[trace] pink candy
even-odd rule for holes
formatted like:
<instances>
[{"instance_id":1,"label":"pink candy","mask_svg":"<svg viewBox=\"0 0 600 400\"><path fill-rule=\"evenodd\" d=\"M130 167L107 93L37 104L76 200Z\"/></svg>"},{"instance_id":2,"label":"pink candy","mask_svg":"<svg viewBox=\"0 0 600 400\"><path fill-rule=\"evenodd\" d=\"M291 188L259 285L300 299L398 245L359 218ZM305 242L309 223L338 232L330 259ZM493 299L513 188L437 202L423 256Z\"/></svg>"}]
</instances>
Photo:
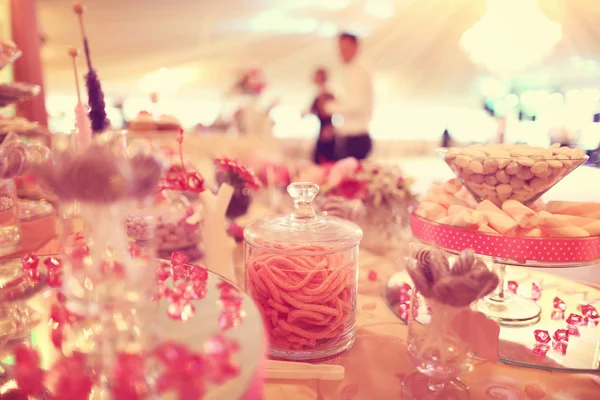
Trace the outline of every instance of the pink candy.
<instances>
[{"instance_id":1,"label":"pink candy","mask_svg":"<svg viewBox=\"0 0 600 400\"><path fill-rule=\"evenodd\" d=\"M334 349L339 343L353 328L356 281L356 261L348 260L345 254L325 254L327 249L319 246L293 248L294 251L302 250L308 255L289 257L276 250L272 251L252 249L246 261L247 290L257 303L262 313L273 347L284 350L321 350ZM310 255L311 251L318 254Z\"/></svg>"}]
</instances>

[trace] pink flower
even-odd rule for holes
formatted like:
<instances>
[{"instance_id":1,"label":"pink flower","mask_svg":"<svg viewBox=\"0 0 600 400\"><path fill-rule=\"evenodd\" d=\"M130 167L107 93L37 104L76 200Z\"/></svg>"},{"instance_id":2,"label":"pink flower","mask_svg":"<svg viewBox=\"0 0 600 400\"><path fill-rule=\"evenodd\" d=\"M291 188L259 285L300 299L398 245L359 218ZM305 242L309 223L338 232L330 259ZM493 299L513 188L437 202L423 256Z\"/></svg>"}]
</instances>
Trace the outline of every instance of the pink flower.
<instances>
[{"instance_id":1,"label":"pink flower","mask_svg":"<svg viewBox=\"0 0 600 400\"><path fill-rule=\"evenodd\" d=\"M338 195L344 197L348 199L363 199L367 196L368 192L368 183L364 181L359 180L352 178L344 178L336 187L333 191L333 194Z\"/></svg>"},{"instance_id":2,"label":"pink flower","mask_svg":"<svg viewBox=\"0 0 600 400\"><path fill-rule=\"evenodd\" d=\"M354 158L348 157L337 162L332 166L329 172L328 180L328 184L333 187L341 183L343 179L355 173L358 169L360 165L358 161Z\"/></svg>"}]
</instances>

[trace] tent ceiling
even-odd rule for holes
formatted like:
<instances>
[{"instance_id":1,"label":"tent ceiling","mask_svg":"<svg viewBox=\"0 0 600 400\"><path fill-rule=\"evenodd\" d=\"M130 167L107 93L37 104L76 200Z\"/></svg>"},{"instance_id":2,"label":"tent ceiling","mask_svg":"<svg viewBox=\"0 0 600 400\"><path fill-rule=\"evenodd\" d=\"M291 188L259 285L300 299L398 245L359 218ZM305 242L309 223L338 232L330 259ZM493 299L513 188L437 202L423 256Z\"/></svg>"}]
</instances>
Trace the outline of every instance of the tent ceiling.
<instances>
[{"instance_id":1,"label":"tent ceiling","mask_svg":"<svg viewBox=\"0 0 600 400\"><path fill-rule=\"evenodd\" d=\"M94 63L109 92L135 92L138 79L161 66L193 73L188 88L216 88L230 85L240 70L251 65L264 68L270 86L282 93L306 89L310 73L317 66L335 64L335 44L330 35L341 29L353 30L365 35L364 51L387 88L407 99L431 98L446 101L476 93L476 79L482 75L458 46L460 35L485 13L485 0L183 0L87 0L86 22ZM556 80L588 78L597 81L598 71L580 71L571 65L574 56L592 60L600 59L600 0L539 0L540 7L549 18L563 24L564 38L554 53L536 73L544 72ZM71 11L72 0L38 0L41 26L47 40L43 51L47 84L51 90L71 90L72 72L66 49L69 44L81 44L76 16Z\"/></svg>"}]
</instances>

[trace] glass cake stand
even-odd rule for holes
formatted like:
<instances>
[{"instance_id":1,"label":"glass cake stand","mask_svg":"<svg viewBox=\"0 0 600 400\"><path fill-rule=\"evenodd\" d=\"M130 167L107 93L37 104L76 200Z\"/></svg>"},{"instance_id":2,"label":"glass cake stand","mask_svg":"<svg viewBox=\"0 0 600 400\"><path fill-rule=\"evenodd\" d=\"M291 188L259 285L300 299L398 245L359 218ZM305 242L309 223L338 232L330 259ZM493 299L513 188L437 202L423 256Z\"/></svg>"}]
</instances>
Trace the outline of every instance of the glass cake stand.
<instances>
[{"instance_id":1,"label":"glass cake stand","mask_svg":"<svg viewBox=\"0 0 600 400\"><path fill-rule=\"evenodd\" d=\"M182 321L169 316L170 303L164 299L156 303L156 307L152 314L152 320L145 326L148 336L159 342L174 341L185 345L195 352L210 352L217 343L210 340L215 335L220 335L239 344L239 349L233 357L240 370L238 375L221 384L208 384L204 399L209 400L248 398L258 398L259 394L255 393L265 373L267 342L260 312L254 302L247 294L218 274L208 271L202 297L193 301L195 312L188 320ZM20 336L38 350L42 361L42 368L48 368L62 355L55 348L51 340L51 324L39 323L29 325L25 334ZM42 275L39 285L9 297L12 301L30 309L38 310L43 319L36 320L46 322L53 302L49 299L46 291L39 288L50 289L45 283L45 276ZM17 387L11 369L11 347L6 347L2 352L0 359L5 358L0 364L0 399L9 390ZM80 324L75 323L71 328L71 340L76 341L79 333L89 336L95 329L94 324L98 324L97 319ZM241 307L233 312L223 300L227 296L239 297ZM17 258L0 261L10 267L20 268L22 260ZM6 299L1 297L0 289L0 306L8 304ZM47 256L39 256L41 264ZM167 281L169 287L173 284L170 277ZM237 314L232 317L226 317L232 313ZM67 348L72 343L66 343ZM10 343L17 344L18 340Z\"/></svg>"},{"instance_id":2,"label":"glass cake stand","mask_svg":"<svg viewBox=\"0 0 600 400\"><path fill-rule=\"evenodd\" d=\"M536 339L535 331L546 331L552 337L557 330L568 329L567 318L572 314L581 314L580 304L590 304L600 310L600 289L534 270L504 264L505 279L518 282L520 295L505 296L509 298L513 297L520 300L507 304L514 305L530 302L536 305L541 311L535 321L529 325L507 324L500 324L499 359L505 363L532 368L565 372L597 373L600 369L600 326L593 323L576 326L580 336L574 336L563 342L565 354L561 354L558 342L553 339L546 344L545 351L539 351L544 348ZM413 286L410 276L405 272L398 272L389 279L384 289L384 300L395 314L406 323L407 319L405 312L409 306L410 293L406 296L407 285ZM563 301L567 308L563 319L554 319L553 314L556 310L552 304L558 298ZM542 288L540 298L536 301L526 297L528 290L534 284ZM490 300L482 299L476 304L481 312L490 307Z\"/></svg>"}]
</instances>

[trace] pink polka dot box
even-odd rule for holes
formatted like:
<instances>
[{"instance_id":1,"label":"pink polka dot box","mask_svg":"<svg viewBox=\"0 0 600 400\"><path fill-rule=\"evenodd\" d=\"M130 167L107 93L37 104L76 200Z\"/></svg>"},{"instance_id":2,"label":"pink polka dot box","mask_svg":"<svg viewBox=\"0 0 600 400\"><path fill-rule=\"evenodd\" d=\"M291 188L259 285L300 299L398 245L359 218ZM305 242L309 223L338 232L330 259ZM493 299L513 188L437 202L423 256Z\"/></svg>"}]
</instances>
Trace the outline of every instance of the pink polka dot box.
<instances>
[{"instance_id":1,"label":"pink polka dot box","mask_svg":"<svg viewBox=\"0 0 600 400\"><path fill-rule=\"evenodd\" d=\"M443 225L420 217L413 213L411 217L411 228L414 236L422 241L436 246L450 252L458 252L471 247L477 255L493 257L498 262L507 264L545 267L567 267L600 262L600 236L596 236L580 238L550 238L528 237L507 237L499 235L484 233L447 225Z\"/></svg>"}]
</instances>

